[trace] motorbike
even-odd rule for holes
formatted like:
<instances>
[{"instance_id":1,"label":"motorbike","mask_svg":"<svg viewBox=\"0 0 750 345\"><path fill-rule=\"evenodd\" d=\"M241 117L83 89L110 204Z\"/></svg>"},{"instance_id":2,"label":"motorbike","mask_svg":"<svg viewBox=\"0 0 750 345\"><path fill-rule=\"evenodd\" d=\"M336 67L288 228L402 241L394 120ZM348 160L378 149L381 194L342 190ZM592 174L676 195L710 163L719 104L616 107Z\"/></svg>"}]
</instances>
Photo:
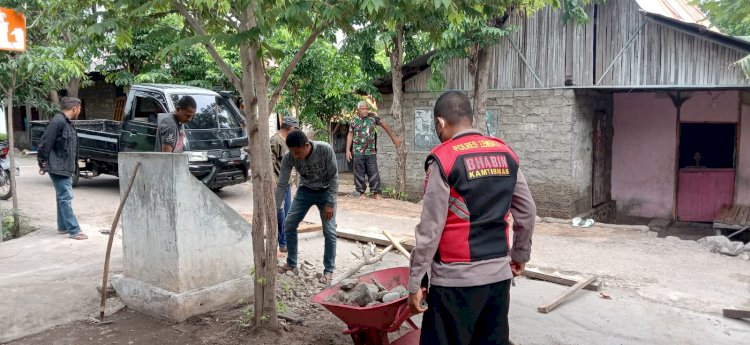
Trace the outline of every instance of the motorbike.
<instances>
[{"instance_id":1,"label":"motorbike","mask_svg":"<svg viewBox=\"0 0 750 345\"><path fill-rule=\"evenodd\" d=\"M12 194L10 183L10 173L11 175L10 166L10 161L8 156L10 149L7 142L0 142L0 200L7 200L11 198ZM16 161L14 172L15 176L20 176L20 165Z\"/></svg>"}]
</instances>

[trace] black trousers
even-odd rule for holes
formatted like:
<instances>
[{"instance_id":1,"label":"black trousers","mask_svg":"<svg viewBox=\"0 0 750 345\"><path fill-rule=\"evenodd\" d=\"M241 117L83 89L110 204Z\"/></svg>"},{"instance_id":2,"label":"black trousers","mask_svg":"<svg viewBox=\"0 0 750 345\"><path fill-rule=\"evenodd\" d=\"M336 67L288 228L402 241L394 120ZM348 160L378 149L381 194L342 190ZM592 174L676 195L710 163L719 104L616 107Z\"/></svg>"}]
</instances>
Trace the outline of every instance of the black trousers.
<instances>
[{"instance_id":1,"label":"black trousers","mask_svg":"<svg viewBox=\"0 0 750 345\"><path fill-rule=\"evenodd\" d=\"M427 298L428 308L423 317L420 345L469 345L500 344L505 345L509 343L509 331L508 320L510 280L505 280L500 282L486 285L470 287L449 287L431 286Z\"/></svg>"},{"instance_id":2,"label":"black trousers","mask_svg":"<svg viewBox=\"0 0 750 345\"><path fill-rule=\"evenodd\" d=\"M353 155L353 169L356 191L361 194L365 193L367 186L368 181L371 193L381 193L381 186L377 162L377 154L372 154L370 155Z\"/></svg>"}]
</instances>

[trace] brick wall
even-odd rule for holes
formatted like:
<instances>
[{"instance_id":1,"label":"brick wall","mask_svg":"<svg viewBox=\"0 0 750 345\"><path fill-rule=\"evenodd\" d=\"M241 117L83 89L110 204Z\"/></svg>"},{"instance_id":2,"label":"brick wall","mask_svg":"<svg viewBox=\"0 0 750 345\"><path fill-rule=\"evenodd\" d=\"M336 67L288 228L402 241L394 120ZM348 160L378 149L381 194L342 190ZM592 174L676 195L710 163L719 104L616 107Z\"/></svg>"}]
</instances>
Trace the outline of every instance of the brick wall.
<instances>
[{"instance_id":1,"label":"brick wall","mask_svg":"<svg viewBox=\"0 0 750 345\"><path fill-rule=\"evenodd\" d=\"M593 91L575 91L568 89L538 89L534 90L505 90L488 92L487 108L497 119L497 135L515 150L521 161L522 170L528 181L538 207L541 216L568 217L591 209L592 177L592 142L593 120L597 110L612 111L612 95ZM405 143L407 147L407 191L413 194L421 194L423 186L424 170L423 165L428 152L424 147L424 141L416 142L426 135L425 131L432 130L431 125L418 120L415 125L415 110L432 110L439 93L405 93L403 106L405 125ZM394 147L387 136L378 136L378 157L380 174L385 186L394 186L396 181L396 160ZM379 105L379 114L391 127L395 125L390 114L391 95L387 94Z\"/></svg>"}]
</instances>

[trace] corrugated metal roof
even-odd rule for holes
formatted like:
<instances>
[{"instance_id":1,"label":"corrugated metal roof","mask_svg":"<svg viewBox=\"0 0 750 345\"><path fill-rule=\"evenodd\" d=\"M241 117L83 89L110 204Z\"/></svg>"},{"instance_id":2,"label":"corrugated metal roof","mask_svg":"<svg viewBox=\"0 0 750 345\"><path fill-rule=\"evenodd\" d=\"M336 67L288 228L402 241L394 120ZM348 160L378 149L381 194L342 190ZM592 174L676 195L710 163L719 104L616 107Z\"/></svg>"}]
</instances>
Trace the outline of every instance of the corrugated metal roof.
<instances>
[{"instance_id":1,"label":"corrugated metal roof","mask_svg":"<svg viewBox=\"0 0 750 345\"><path fill-rule=\"evenodd\" d=\"M635 0L644 11L656 14L688 23L703 25L713 31L719 32L719 30L714 27L712 27L710 22L699 7L690 3L690 0Z\"/></svg>"}]
</instances>

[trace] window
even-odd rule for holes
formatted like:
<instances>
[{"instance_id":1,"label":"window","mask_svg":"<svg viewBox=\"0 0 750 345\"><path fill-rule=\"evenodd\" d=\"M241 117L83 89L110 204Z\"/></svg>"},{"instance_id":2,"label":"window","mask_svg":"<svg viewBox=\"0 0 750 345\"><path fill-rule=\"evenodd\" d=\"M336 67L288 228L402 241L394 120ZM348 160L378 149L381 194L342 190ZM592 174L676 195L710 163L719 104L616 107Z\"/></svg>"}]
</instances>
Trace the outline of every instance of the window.
<instances>
[{"instance_id":1,"label":"window","mask_svg":"<svg viewBox=\"0 0 750 345\"><path fill-rule=\"evenodd\" d=\"M146 122L156 124L158 119L158 114L168 112L164 108L159 101L154 98L143 95L136 95L135 100L135 106L133 116L133 121Z\"/></svg>"},{"instance_id":2,"label":"window","mask_svg":"<svg viewBox=\"0 0 750 345\"><path fill-rule=\"evenodd\" d=\"M731 169L735 167L736 124L682 123L680 129L680 135L679 164L680 168L724 168Z\"/></svg>"},{"instance_id":3,"label":"window","mask_svg":"<svg viewBox=\"0 0 750 345\"><path fill-rule=\"evenodd\" d=\"M184 126L189 129L227 129L240 128L240 122L231 111L231 105L223 98L219 96L207 95L188 95L195 99L197 105L196 114L191 121ZM183 95L173 94L171 97L175 105Z\"/></svg>"}]
</instances>

